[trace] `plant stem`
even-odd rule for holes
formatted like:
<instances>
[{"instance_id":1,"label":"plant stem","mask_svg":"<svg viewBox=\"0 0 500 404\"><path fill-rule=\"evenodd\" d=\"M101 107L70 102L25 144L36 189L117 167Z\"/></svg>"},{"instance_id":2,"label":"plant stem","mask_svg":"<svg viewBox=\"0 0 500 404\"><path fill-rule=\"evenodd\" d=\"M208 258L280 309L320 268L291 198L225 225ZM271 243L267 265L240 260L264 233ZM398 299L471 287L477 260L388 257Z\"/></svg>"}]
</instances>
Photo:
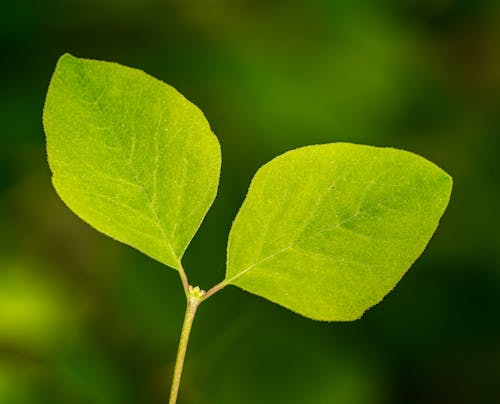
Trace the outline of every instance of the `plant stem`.
<instances>
[{"instance_id":1,"label":"plant stem","mask_svg":"<svg viewBox=\"0 0 500 404\"><path fill-rule=\"evenodd\" d=\"M224 288L229 284L224 280L225 281L222 281L213 287L203 294L201 301L203 301L207 299Z\"/></svg>"},{"instance_id":2,"label":"plant stem","mask_svg":"<svg viewBox=\"0 0 500 404\"><path fill-rule=\"evenodd\" d=\"M225 287L227 283L223 281L216 285L206 293L198 287L193 287L189 285L187 277L181 265L179 272L186 295L187 299L187 305L183 324L180 338L170 393L169 404L176 404L185 358L188 343L192 326L198 306L202 302Z\"/></svg>"},{"instance_id":3,"label":"plant stem","mask_svg":"<svg viewBox=\"0 0 500 404\"><path fill-rule=\"evenodd\" d=\"M196 295L192 293L189 293L187 299L187 305L183 324L179 343L177 356L174 371L170 395L169 404L176 404L177 399L185 357L186 351L195 314L200 302L200 298Z\"/></svg>"},{"instance_id":4,"label":"plant stem","mask_svg":"<svg viewBox=\"0 0 500 404\"><path fill-rule=\"evenodd\" d=\"M181 262L179 260L178 266L178 270L179 274L182 284L186 297L186 298L190 298L189 297L190 290L189 285L190 287L187 276Z\"/></svg>"}]
</instances>

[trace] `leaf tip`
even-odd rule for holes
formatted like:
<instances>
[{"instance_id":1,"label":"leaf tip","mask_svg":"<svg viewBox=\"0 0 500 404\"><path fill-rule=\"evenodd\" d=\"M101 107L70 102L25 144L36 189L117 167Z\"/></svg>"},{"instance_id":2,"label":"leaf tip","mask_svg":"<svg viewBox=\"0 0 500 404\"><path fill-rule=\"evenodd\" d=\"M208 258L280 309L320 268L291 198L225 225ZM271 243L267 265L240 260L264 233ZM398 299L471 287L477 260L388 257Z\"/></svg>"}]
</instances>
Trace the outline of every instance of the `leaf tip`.
<instances>
[{"instance_id":1,"label":"leaf tip","mask_svg":"<svg viewBox=\"0 0 500 404\"><path fill-rule=\"evenodd\" d=\"M446 202L446 206L447 206L451 198L454 182L453 177L445 171L441 169L442 173L443 174L441 183L442 185L442 190L444 199Z\"/></svg>"},{"instance_id":2,"label":"leaf tip","mask_svg":"<svg viewBox=\"0 0 500 404\"><path fill-rule=\"evenodd\" d=\"M80 59L78 58L67 52L66 52L59 57L56 68L62 65L70 63L74 63Z\"/></svg>"}]
</instances>

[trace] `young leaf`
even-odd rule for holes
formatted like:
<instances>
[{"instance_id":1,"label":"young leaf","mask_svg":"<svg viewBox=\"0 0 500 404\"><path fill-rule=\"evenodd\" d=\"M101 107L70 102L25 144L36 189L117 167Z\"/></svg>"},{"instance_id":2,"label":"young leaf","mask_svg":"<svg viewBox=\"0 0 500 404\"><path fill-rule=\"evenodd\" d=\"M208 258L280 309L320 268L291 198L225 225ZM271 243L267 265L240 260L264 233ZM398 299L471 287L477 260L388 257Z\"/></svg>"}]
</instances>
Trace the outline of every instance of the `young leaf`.
<instances>
[{"instance_id":1,"label":"young leaf","mask_svg":"<svg viewBox=\"0 0 500 404\"><path fill-rule=\"evenodd\" d=\"M76 214L100 231L139 250L165 264L177 269L181 268L180 260L216 195L221 164L220 146L201 111L170 86L138 70L108 62L80 59L67 54L59 60L48 90L43 117L46 135L49 164L53 174L52 181L60 197Z\"/></svg>"},{"instance_id":2,"label":"young leaf","mask_svg":"<svg viewBox=\"0 0 500 404\"><path fill-rule=\"evenodd\" d=\"M254 177L245 200L235 220L229 236L226 282L266 298L307 317L329 321L348 321L358 319L363 312L380 301L396 284L422 252L436 229L449 201L452 185L452 178L431 162L414 154L396 149L337 143L305 147L285 153L263 166Z\"/></svg>"}]
</instances>

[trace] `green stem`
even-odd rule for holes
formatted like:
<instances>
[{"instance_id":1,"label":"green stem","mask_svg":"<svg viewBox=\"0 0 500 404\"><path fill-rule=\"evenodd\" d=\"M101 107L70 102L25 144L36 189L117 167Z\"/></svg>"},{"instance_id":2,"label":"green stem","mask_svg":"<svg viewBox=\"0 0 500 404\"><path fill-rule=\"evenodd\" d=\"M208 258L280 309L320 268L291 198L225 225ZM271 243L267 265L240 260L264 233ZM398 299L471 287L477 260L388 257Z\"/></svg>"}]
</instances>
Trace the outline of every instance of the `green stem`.
<instances>
[{"instance_id":1,"label":"green stem","mask_svg":"<svg viewBox=\"0 0 500 404\"><path fill-rule=\"evenodd\" d=\"M224 288L228 285L228 283L225 279L224 281L222 281L210 289L202 295L201 300L202 301L206 300L207 299L215 294Z\"/></svg>"},{"instance_id":2,"label":"green stem","mask_svg":"<svg viewBox=\"0 0 500 404\"><path fill-rule=\"evenodd\" d=\"M187 276L181 262L179 260L178 265L178 270L182 285L187 299L188 297L189 299L190 287Z\"/></svg>"},{"instance_id":3,"label":"green stem","mask_svg":"<svg viewBox=\"0 0 500 404\"><path fill-rule=\"evenodd\" d=\"M176 404L180 383L187 347L194 318L201 299L191 290L187 298L187 306L179 343L177 356L174 371L170 395L169 404Z\"/></svg>"}]
</instances>

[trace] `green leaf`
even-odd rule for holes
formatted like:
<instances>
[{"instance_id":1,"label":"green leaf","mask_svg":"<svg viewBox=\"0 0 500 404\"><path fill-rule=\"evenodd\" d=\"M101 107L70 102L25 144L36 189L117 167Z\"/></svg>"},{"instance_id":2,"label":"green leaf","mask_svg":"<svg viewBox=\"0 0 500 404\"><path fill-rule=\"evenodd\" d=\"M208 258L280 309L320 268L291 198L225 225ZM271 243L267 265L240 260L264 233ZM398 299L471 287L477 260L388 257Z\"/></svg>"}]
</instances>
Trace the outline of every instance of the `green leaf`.
<instances>
[{"instance_id":1,"label":"green leaf","mask_svg":"<svg viewBox=\"0 0 500 404\"><path fill-rule=\"evenodd\" d=\"M122 242L132 246L158 261L177 269L181 268L180 260L216 195L221 164L220 147L202 112L173 88L139 70L108 62L80 59L66 54L59 60L48 90L43 117L46 135L49 164L53 174L52 181L60 197L76 214L98 230Z\"/></svg>"},{"instance_id":2,"label":"green leaf","mask_svg":"<svg viewBox=\"0 0 500 404\"><path fill-rule=\"evenodd\" d=\"M348 321L358 319L366 310L380 301L392 289L422 252L436 229L449 201L452 185L452 178L431 162L414 154L396 149L339 143L306 147L288 152L274 159L259 170L252 181L246 198L234 222L229 236L227 270L225 282L266 298L307 317L329 321Z\"/></svg>"}]
</instances>

